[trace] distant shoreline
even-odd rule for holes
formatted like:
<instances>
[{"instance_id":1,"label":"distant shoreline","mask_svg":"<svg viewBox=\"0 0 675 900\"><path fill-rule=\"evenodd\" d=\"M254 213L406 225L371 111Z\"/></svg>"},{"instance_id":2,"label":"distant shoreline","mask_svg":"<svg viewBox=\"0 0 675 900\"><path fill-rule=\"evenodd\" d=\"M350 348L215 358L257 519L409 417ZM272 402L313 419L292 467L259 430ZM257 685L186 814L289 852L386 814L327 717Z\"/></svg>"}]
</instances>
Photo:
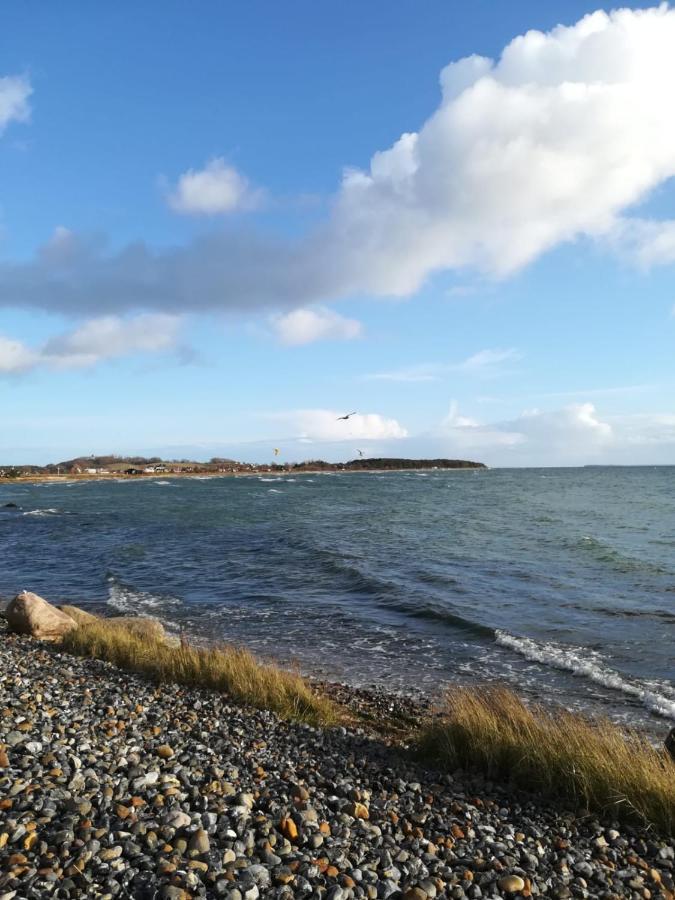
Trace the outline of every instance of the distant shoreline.
<instances>
[{"instance_id":1,"label":"distant shoreline","mask_svg":"<svg viewBox=\"0 0 675 900\"><path fill-rule=\"evenodd\" d=\"M0 484L25 483L61 483L77 481L129 481L184 478L228 478L270 476L282 479L292 475L376 474L440 471L484 471L489 468L483 463L466 462L461 465L453 466L428 465L375 468L336 464L330 468L295 468L279 470L264 468L226 472L218 471L164 472L128 474L121 472L43 474L32 474L0 478Z\"/></svg>"}]
</instances>

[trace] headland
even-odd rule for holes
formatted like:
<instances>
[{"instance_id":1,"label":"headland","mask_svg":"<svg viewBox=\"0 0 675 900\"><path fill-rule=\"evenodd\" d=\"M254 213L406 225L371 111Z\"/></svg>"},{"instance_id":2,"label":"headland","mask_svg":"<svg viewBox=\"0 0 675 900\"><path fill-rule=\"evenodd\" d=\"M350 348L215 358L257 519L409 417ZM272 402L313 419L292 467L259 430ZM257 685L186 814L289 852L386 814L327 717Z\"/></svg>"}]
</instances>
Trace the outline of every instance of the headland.
<instances>
[{"instance_id":1,"label":"headland","mask_svg":"<svg viewBox=\"0 0 675 900\"><path fill-rule=\"evenodd\" d=\"M373 472L389 472L415 470L473 470L486 468L484 463L458 459L360 458L342 462L328 462L319 459L296 462L249 463L220 458L212 458L208 461L182 460L165 460L158 457L124 457L109 455L101 456L79 457L43 466L31 465L0 465L0 479L15 480L86 480L110 477L123 478L194 476L239 476L263 474Z\"/></svg>"}]
</instances>

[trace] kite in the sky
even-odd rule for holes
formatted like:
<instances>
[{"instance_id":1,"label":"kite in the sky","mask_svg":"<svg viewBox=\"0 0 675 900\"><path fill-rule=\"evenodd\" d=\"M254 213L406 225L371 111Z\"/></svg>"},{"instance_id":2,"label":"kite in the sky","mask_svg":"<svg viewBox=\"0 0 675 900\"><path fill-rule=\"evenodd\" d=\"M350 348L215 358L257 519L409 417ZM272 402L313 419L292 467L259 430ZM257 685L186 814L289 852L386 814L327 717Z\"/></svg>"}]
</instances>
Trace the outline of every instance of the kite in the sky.
<instances>
[{"instance_id":1,"label":"kite in the sky","mask_svg":"<svg viewBox=\"0 0 675 900\"><path fill-rule=\"evenodd\" d=\"M280 449L278 448L274 448L274 455L277 456L279 455L280 451Z\"/></svg>"},{"instance_id":2,"label":"kite in the sky","mask_svg":"<svg viewBox=\"0 0 675 900\"><path fill-rule=\"evenodd\" d=\"M356 412L355 411L348 414L341 416L337 418L337 421L343 420L347 420L352 416L356 414Z\"/></svg>"}]
</instances>

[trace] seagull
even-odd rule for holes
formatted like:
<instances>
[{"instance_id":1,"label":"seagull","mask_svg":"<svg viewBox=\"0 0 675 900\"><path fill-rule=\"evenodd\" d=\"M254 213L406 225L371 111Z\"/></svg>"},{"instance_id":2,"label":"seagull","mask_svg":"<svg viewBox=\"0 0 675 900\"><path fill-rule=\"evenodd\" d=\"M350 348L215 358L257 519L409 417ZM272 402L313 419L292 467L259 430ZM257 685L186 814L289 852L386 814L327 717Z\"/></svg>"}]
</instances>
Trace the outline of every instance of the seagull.
<instances>
[{"instance_id":1,"label":"seagull","mask_svg":"<svg viewBox=\"0 0 675 900\"><path fill-rule=\"evenodd\" d=\"M359 455L360 459L364 457L364 451L360 450L361 449L356 449L356 451Z\"/></svg>"},{"instance_id":2,"label":"seagull","mask_svg":"<svg viewBox=\"0 0 675 900\"><path fill-rule=\"evenodd\" d=\"M348 414L341 416L336 419L338 421L343 420L347 420L352 416L356 414L356 411L355 411Z\"/></svg>"}]
</instances>

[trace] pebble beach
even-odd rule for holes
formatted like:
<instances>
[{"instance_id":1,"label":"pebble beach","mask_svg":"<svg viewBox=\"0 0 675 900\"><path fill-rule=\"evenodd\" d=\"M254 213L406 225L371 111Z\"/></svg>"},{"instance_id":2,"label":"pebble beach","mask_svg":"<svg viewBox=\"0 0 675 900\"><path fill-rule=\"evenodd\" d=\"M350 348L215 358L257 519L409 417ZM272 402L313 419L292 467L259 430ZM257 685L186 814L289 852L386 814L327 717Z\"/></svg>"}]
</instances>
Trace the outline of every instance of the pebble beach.
<instances>
[{"instance_id":1,"label":"pebble beach","mask_svg":"<svg viewBox=\"0 0 675 900\"><path fill-rule=\"evenodd\" d=\"M590 897L673 898L675 858L672 842L652 831L581 816L466 773L439 774L416 762L404 747L368 731L341 727L322 730L282 721L272 713L234 705L223 695L169 685L158 686L99 661L65 655L59 648L0 632L0 900L44 898L161 898L222 897L231 900L269 898L405 898ZM354 702L368 703L362 691Z\"/></svg>"}]
</instances>

